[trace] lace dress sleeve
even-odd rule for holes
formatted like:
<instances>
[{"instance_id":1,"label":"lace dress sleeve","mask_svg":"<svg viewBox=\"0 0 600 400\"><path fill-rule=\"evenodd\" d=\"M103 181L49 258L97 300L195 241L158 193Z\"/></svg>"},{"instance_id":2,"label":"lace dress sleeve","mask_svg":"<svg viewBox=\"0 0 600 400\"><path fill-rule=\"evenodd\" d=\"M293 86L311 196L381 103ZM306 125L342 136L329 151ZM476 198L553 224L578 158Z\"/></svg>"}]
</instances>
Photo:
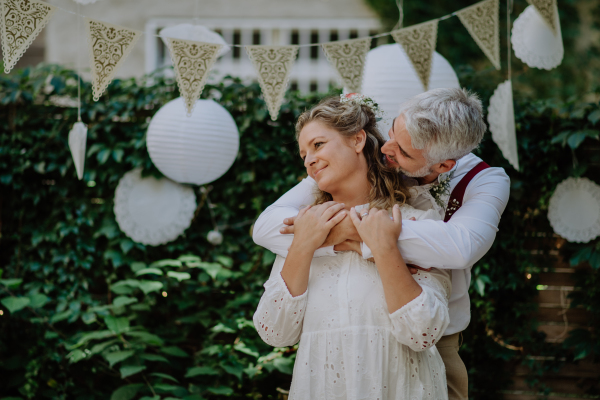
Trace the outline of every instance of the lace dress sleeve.
<instances>
[{"instance_id":1,"label":"lace dress sleeve","mask_svg":"<svg viewBox=\"0 0 600 400\"><path fill-rule=\"evenodd\" d=\"M434 345L442 336L449 323L448 303L451 292L451 280L449 271L433 269L429 272L420 271L412 276L422 288L421 294L410 302L390 315L393 328L392 333L398 341L416 351L423 351Z\"/></svg>"},{"instance_id":2,"label":"lace dress sleeve","mask_svg":"<svg viewBox=\"0 0 600 400\"><path fill-rule=\"evenodd\" d=\"M286 258L277 256L273 266L270 278L264 285L265 291L262 296L253 318L254 325L263 341L272 346L277 347L291 346L297 343L300 339L307 300L307 292L294 298L289 291L281 275L281 271Z\"/></svg>"}]
</instances>

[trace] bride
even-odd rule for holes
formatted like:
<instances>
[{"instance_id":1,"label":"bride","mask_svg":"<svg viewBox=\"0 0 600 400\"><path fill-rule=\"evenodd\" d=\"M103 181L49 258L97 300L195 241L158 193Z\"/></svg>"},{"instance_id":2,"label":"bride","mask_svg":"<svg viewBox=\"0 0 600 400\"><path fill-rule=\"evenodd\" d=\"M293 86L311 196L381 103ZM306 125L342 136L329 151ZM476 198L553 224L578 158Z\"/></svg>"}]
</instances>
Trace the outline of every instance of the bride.
<instances>
[{"instance_id":1,"label":"bride","mask_svg":"<svg viewBox=\"0 0 600 400\"><path fill-rule=\"evenodd\" d=\"M449 323L448 304L451 286L449 273L436 269L411 275L397 247L396 241L402 228L401 218L430 218L437 213L414 209L405 203L408 193L399 174L385 167L380 149L384 141L376 126L376 118L372 108L357 96L353 98L329 98L301 115L295 127L301 156L308 174L317 182L315 204L301 210L295 222L294 238L286 258L277 257L254 317L255 326L264 342L276 347L291 346L299 342L289 399L407 399L448 399L444 365L435 345ZM372 250L375 263L362 259L358 242L348 243L347 248L355 251L342 251L331 257L313 258L314 251L323 244L330 230L345 218L351 218L365 244Z\"/></svg>"}]
</instances>

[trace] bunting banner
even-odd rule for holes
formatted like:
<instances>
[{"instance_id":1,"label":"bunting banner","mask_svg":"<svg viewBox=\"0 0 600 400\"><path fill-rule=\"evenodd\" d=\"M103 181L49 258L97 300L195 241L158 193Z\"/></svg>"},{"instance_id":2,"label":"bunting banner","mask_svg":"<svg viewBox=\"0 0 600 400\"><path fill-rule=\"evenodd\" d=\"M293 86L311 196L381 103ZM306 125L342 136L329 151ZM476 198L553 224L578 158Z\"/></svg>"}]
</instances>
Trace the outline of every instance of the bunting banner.
<instances>
[{"instance_id":1,"label":"bunting banner","mask_svg":"<svg viewBox=\"0 0 600 400\"><path fill-rule=\"evenodd\" d=\"M490 104L488 110L488 122L493 141L497 144L503 155L516 170L519 171L518 153L516 135L514 112L512 82L507 80L497 87L490 99Z\"/></svg>"},{"instance_id":2,"label":"bunting banner","mask_svg":"<svg viewBox=\"0 0 600 400\"><path fill-rule=\"evenodd\" d=\"M413 66L426 91L428 90L433 54L435 50L437 37L438 19L426 22L390 32L395 41L402 46Z\"/></svg>"},{"instance_id":3,"label":"bunting banner","mask_svg":"<svg viewBox=\"0 0 600 400\"><path fill-rule=\"evenodd\" d=\"M471 36L492 63L496 69L501 70L499 26L499 0L485 0L458 11L456 14Z\"/></svg>"},{"instance_id":4,"label":"bunting banner","mask_svg":"<svg viewBox=\"0 0 600 400\"><path fill-rule=\"evenodd\" d=\"M528 3L532 5L541 16L544 21L552 30L555 35L558 31L558 24L559 22L557 5L556 0L527 0Z\"/></svg>"},{"instance_id":5,"label":"bunting banner","mask_svg":"<svg viewBox=\"0 0 600 400\"><path fill-rule=\"evenodd\" d=\"M271 118L274 122L277 119L280 108L289 80L289 76L295 59L298 52L298 46L293 45L289 46L263 46L253 45L251 46L246 46L247 53L253 65L257 72L259 84L268 107Z\"/></svg>"},{"instance_id":6,"label":"bunting banner","mask_svg":"<svg viewBox=\"0 0 600 400\"><path fill-rule=\"evenodd\" d=\"M216 60L222 46L221 44L200 42L171 38L166 38L171 56L180 93L184 100L188 116L190 116L194 106L199 98L203 90L208 76L212 66Z\"/></svg>"},{"instance_id":7,"label":"bunting banner","mask_svg":"<svg viewBox=\"0 0 600 400\"><path fill-rule=\"evenodd\" d=\"M3 13L0 17L0 28L4 65L4 71L8 74L32 43L48 22L56 10L56 8L46 3L30 0L0 0L0 11Z\"/></svg>"},{"instance_id":8,"label":"bunting banner","mask_svg":"<svg viewBox=\"0 0 600 400\"><path fill-rule=\"evenodd\" d=\"M86 26L89 45L93 95L94 100L98 101L114 77L116 72L139 38L142 32L86 18Z\"/></svg>"},{"instance_id":9,"label":"bunting banner","mask_svg":"<svg viewBox=\"0 0 600 400\"><path fill-rule=\"evenodd\" d=\"M371 38L365 38L363 39L356 39L333 42L322 44L323 51L331 64L336 70L340 76L345 87L351 92L360 93L361 91L366 54L370 50Z\"/></svg>"}]
</instances>

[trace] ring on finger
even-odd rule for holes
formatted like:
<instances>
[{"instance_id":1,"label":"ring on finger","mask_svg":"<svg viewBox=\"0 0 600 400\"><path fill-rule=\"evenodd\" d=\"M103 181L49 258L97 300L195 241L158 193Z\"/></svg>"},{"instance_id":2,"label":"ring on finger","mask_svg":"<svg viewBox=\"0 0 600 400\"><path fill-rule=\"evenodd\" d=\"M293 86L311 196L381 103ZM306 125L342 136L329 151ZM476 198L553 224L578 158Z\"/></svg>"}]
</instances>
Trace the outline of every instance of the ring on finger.
<instances>
[{"instance_id":1,"label":"ring on finger","mask_svg":"<svg viewBox=\"0 0 600 400\"><path fill-rule=\"evenodd\" d=\"M369 216L369 212L366 212L361 214L361 219L367 216L368 214Z\"/></svg>"}]
</instances>

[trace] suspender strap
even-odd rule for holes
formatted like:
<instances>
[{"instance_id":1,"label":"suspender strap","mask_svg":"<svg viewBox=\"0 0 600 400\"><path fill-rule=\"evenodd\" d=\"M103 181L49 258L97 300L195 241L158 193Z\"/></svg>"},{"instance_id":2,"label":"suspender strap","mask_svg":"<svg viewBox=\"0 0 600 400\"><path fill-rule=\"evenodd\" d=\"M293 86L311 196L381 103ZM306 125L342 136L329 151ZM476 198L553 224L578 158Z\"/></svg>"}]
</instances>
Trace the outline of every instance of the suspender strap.
<instances>
[{"instance_id":1,"label":"suspender strap","mask_svg":"<svg viewBox=\"0 0 600 400\"><path fill-rule=\"evenodd\" d=\"M444 222L448 222L453 214L462 206L463 199L465 191L468 185L475 176L481 171L490 167L488 164L482 161L466 174L456 186L453 190L449 199L444 220Z\"/></svg>"}]
</instances>

